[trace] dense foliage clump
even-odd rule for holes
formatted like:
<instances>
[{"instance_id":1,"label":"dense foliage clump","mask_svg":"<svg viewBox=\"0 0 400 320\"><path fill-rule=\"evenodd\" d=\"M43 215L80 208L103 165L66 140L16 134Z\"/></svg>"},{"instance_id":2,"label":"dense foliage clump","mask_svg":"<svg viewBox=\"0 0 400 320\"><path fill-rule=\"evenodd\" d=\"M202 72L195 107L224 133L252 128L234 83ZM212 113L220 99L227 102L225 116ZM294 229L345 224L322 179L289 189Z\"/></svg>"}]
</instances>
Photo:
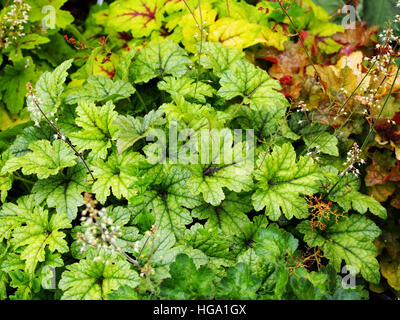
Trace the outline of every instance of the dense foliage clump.
<instances>
[{"instance_id":1,"label":"dense foliage clump","mask_svg":"<svg viewBox=\"0 0 400 320\"><path fill-rule=\"evenodd\" d=\"M368 299L370 292L389 292L397 296L400 289L400 219L398 211L400 207L400 116L398 66L398 17L393 6L393 20L379 28L379 14L371 16L372 11L392 4L387 0L374 7L367 1L353 1L357 19L351 27L341 25L341 0L334 9L317 1L239 1L119 0L91 6L86 20L76 20L66 8L68 1L36 0L0 0L0 65L0 299ZM334 18L327 11L339 8L339 17Z\"/></svg>"}]
</instances>

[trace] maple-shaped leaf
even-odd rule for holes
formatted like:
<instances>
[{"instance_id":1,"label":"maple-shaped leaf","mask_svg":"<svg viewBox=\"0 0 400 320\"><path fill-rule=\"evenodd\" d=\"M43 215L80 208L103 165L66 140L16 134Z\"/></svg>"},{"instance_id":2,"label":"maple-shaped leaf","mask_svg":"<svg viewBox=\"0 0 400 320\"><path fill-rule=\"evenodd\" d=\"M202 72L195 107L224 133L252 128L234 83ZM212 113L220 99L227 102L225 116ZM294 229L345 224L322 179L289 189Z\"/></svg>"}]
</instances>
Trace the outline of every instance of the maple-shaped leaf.
<instances>
[{"instance_id":1,"label":"maple-shaped leaf","mask_svg":"<svg viewBox=\"0 0 400 320\"><path fill-rule=\"evenodd\" d=\"M352 267L364 277L368 281L374 283L379 283L380 276L379 269L379 264L376 259L377 249L372 241L381 234L381 230L376 226L374 222L361 215L354 214L341 220L336 224L329 226L324 232L320 232L312 227L308 221L304 221L297 226L298 230L304 234L304 240L308 245L313 247L318 246L324 251L324 254L339 273L342 261L345 260L346 264Z\"/></svg>"},{"instance_id":2,"label":"maple-shaped leaf","mask_svg":"<svg viewBox=\"0 0 400 320\"><path fill-rule=\"evenodd\" d=\"M60 140L54 141L52 145L48 140L40 140L29 145L30 152L19 158L12 158L7 161L2 169L1 174L10 173L22 168L22 171L24 175L37 174L39 179L45 179L52 175L58 174L63 168L75 166L76 164L76 157L74 153L64 141Z\"/></svg>"},{"instance_id":3,"label":"maple-shaped leaf","mask_svg":"<svg viewBox=\"0 0 400 320\"><path fill-rule=\"evenodd\" d=\"M223 278L217 288L216 293L216 298L219 299L247 300L257 299L257 291L261 285L261 280L254 276L249 268L246 264L242 263L238 263L237 265L228 269L226 277Z\"/></svg>"},{"instance_id":4,"label":"maple-shaped leaf","mask_svg":"<svg viewBox=\"0 0 400 320\"><path fill-rule=\"evenodd\" d=\"M51 208L55 207L58 213L67 213L69 219L72 220L76 218L78 207L84 204L82 193L91 189L85 180L87 176L87 170L83 164L79 164L76 166L68 169L66 172L59 175L50 177L47 179L37 181L32 188L32 192L35 196L35 201L38 206L41 203L46 200L47 206Z\"/></svg>"},{"instance_id":5,"label":"maple-shaped leaf","mask_svg":"<svg viewBox=\"0 0 400 320\"><path fill-rule=\"evenodd\" d=\"M198 299L196 300L212 299L215 291L215 287L213 282L214 278L213 272L207 267L203 266L197 269L193 261L185 254L181 254L176 257L176 261L170 265L170 270L171 278L165 279L161 284L161 295L169 299L177 300L181 300Z\"/></svg>"},{"instance_id":6,"label":"maple-shaped leaf","mask_svg":"<svg viewBox=\"0 0 400 320\"><path fill-rule=\"evenodd\" d=\"M167 75L172 75L176 77L179 77L183 75L187 72L188 68L187 66L192 64L192 62L188 57L188 53L176 43L168 40L166 40L160 43L156 42L151 42L142 50L141 50L132 63L130 69L130 79L137 83L146 83L152 79L158 77L164 78Z\"/></svg>"},{"instance_id":7,"label":"maple-shaped leaf","mask_svg":"<svg viewBox=\"0 0 400 320\"><path fill-rule=\"evenodd\" d=\"M256 185L257 188L252 197L254 207L257 211L262 210L265 206L265 213L272 221L278 221L282 211L286 218L290 219L294 216L297 218L306 218L308 214L307 202L302 195L309 195L317 192L321 181L323 177L318 167L309 156L300 157L296 163L296 154L294 148L291 144L287 143L281 147L275 146L271 154L260 154L257 163L257 169L254 174L256 180L258 181Z\"/></svg>"},{"instance_id":8,"label":"maple-shaped leaf","mask_svg":"<svg viewBox=\"0 0 400 320\"><path fill-rule=\"evenodd\" d=\"M61 104L61 95L64 90L64 83L68 75L67 71L71 66L73 61L72 59L66 61L61 64L52 72L47 71L41 76L37 82L35 87L36 91L35 93L36 97L39 101L40 107L46 116L50 117L54 116L58 109ZM43 119L42 113L34 111L36 112L31 112L31 119L35 121L39 121ZM28 96L27 101L28 106L31 106L32 110L36 110L37 108L32 96Z\"/></svg>"},{"instance_id":9,"label":"maple-shaped leaf","mask_svg":"<svg viewBox=\"0 0 400 320\"><path fill-rule=\"evenodd\" d=\"M27 57L17 61L15 61L13 65L6 65L3 69L0 75L0 92L4 92L3 95L2 100L6 105L11 114L17 114L23 107L27 90L26 83L29 81L33 81L36 79L35 70L35 66L31 57Z\"/></svg>"},{"instance_id":10,"label":"maple-shaped leaf","mask_svg":"<svg viewBox=\"0 0 400 320\"><path fill-rule=\"evenodd\" d=\"M130 169L130 165L142 160L142 156L137 153L131 152L125 152L122 154L118 154L114 151L106 160L96 159L92 161L91 166L94 175L97 180L92 186L92 190L96 195L96 199L103 203L104 203L112 191L113 195L119 199L122 197L129 198L136 194L136 190L129 187L138 179L134 176L132 176Z\"/></svg>"},{"instance_id":11,"label":"maple-shaped leaf","mask_svg":"<svg viewBox=\"0 0 400 320\"><path fill-rule=\"evenodd\" d=\"M25 271L30 273L34 271L38 262L44 261L45 257L45 249L48 248L52 252L57 251L61 253L67 252L69 249L65 237L65 233L59 230L64 229L71 228L70 220L67 218L67 214L54 214L50 216L47 210L37 207L25 215L24 217L26 225L20 226L14 230L12 239L11 241L15 248L23 247L23 251L21 253L21 259L26 261Z\"/></svg>"},{"instance_id":12,"label":"maple-shaped leaf","mask_svg":"<svg viewBox=\"0 0 400 320\"><path fill-rule=\"evenodd\" d=\"M253 181L251 175L253 168L252 148L250 144L240 142L233 145L232 141L229 137L230 132L228 128L222 131L216 130L202 132L199 143L201 151L198 156L199 162L204 164L192 164L190 168L193 174L187 182L188 189L195 194L202 194L205 201L215 206L220 204L225 198L224 188L237 192L248 191L253 187ZM223 140L221 143L221 136Z\"/></svg>"},{"instance_id":13,"label":"maple-shaped leaf","mask_svg":"<svg viewBox=\"0 0 400 320\"><path fill-rule=\"evenodd\" d=\"M279 92L281 89L279 82L273 79L263 70L255 66L246 60L244 59L234 61L220 79L221 88L218 90L218 94L222 97L228 100L238 97L242 97L245 104L249 104L250 106L255 108L259 107L273 113L276 110L286 110L288 103L284 95Z\"/></svg>"},{"instance_id":14,"label":"maple-shaped leaf","mask_svg":"<svg viewBox=\"0 0 400 320\"><path fill-rule=\"evenodd\" d=\"M104 102L109 101L116 102L122 99L127 98L135 92L135 90L131 84L123 80L118 80L114 81L104 76L97 75L95 76L89 76L86 83L84 85L77 88L71 88L69 92L66 97L66 103L71 104L77 103L81 100L97 102L97 101Z\"/></svg>"},{"instance_id":15,"label":"maple-shaped leaf","mask_svg":"<svg viewBox=\"0 0 400 320\"><path fill-rule=\"evenodd\" d=\"M134 288L139 284L139 277L135 271L131 269L129 263L123 261L107 264L101 261L95 261L86 259L68 266L66 271L62 274L62 277L59 283L59 288L64 291L61 300L98 300L105 299L106 296L113 291L124 285Z\"/></svg>"},{"instance_id":16,"label":"maple-shaped leaf","mask_svg":"<svg viewBox=\"0 0 400 320\"><path fill-rule=\"evenodd\" d=\"M215 74L220 77L225 73L231 64L233 64L235 61L244 57L244 53L241 51L236 49L224 47L221 43L211 42L206 42L202 44L202 53L200 61L199 61L202 66L207 69L212 69Z\"/></svg>"},{"instance_id":17,"label":"maple-shaped leaf","mask_svg":"<svg viewBox=\"0 0 400 320\"><path fill-rule=\"evenodd\" d=\"M206 83L201 81L197 81L188 77L182 77L178 78L174 77L166 77L161 81L157 85L160 90L166 91L171 95L174 100L174 95L182 95L186 99L192 99L201 103L205 103L207 97L211 97L215 94L215 89L210 85Z\"/></svg>"},{"instance_id":18,"label":"maple-shaped leaf","mask_svg":"<svg viewBox=\"0 0 400 320\"><path fill-rule=\"evenodd\" d=\"M121 1L122 0L111 3L109 11L109 17L106 22L107 26L117 31L131 31L137 37L148 37L152 31L160 28L163 15L162 7L166 1L164 0L151 0L147 1L137 0L127 0Z\"/></svg>"},{"instance_id":19,"label":"maple-shaped leaf","mask_svg":"<svg viewBox=\"0 0 400 320\"><path fill-rule=\"evenodd\" d=\"M213 206L208 204L204 204L192 210L192 216L202 220L208 219L205 225L205 229L212 229L219 230L226 235L232 235L240 233L242 230L243 226L250 222L250 220L246 214L253 209L250 200L250 196L246 194L242 195L233 192L229 192L226 197L219 206Z\"/></svg>"},{"instance_id":20,"label":"maple-shaped leaf","mask_svg":"<svg viewBox=\"0 0 400 320\"><path fill-rule=\"evenodd\" d=\"M74 145L76 145L78 150L82 150L91 149L93 155L97 158L104 159L107 155L107 151L111 146L112 137L117 130L117 126L113 123L119 114L114 110L115 106L111 101L107 102L104 106L98 107L93 103L84 101L80 101L76 110L78 116L76 119L76 125L82 128L82 130L71 133L69 137Z\"/></svg>"},{"instance_id":21,"label":"maple-shaped leaf","mask_svg":"<svg viewBox=\"0 0 400 320\"><path fill-rule=\"evenodd\" d=\"M66 10L62 10L61 8L68 0L30 0L26 1L31 5L32 8L29 15L29 18L31 22L40 21L47 18L49 11L43 9L47 6L51 6L54 11L55 16L54 21L57 27L63 29L69 25L71 25L74 20L74 18L70 12Z\"/></svg>"},{"instance_id":22,"label":"maple-shaped leaf","mask_svg":"<svg viewBox=\"0 0 400 320\"><path fill-rule=\"evenodd\" d=\"M160 110L152 110L143 117L139 117L125 116L119 115L115 120L114 124L118 128L112 137L117 139L117 148L119 153L123 152L132 146L141 139L145 138L152 128L165 124L165 120L163 117L163 112Z\"/></svg>"},{"instance_id":23,"label":"maple-shaped leaf","mask_svg":"<svg viewBox=\"0 0 400 320\"><path fill-rule=\"evenodd\" d=\"M131 200L132 205L131 207L133 211L138 213L146 211L151 213L155 219L155 224L159 227L172 233L178 239L182 239L186 225L191 223L192 219L187 208L192 208L201 204L201 198L195 195L186 188L186 183L191 175L190 171L182 167L173 165L164 165L158 174L160 175L158 181L154 181L147 189Z\"/></svg>"}]
</instances>

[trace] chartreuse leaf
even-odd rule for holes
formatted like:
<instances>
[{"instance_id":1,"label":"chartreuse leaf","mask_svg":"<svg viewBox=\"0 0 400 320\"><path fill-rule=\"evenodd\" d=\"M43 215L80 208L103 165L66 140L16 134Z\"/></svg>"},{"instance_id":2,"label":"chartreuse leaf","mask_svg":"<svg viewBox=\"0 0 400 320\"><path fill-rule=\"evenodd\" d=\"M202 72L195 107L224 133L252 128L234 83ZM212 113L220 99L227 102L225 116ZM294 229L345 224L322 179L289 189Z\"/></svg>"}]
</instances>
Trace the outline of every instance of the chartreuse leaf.
<instances>
[{"instance_id":1,"label":"chartreuse leaf","mask_svg":"<svg viewBox=\"0 0 400 320\"><path fill-rule=\"evenodd\" d=\"M86 259L68 266L66 271L62 274L62 277L59 283L59 287L63 292L62 300L98 300L105 299L108 294L124 285L134 288L139 284L139 277L136 272L132 270L128 262L123 261L119 261L115 263L106 264L106 262L89 260Z\"/></svg>"},{"instance_id":2,"label":"chartreuse leaf","mask_svg":"<svg viewBox=\"0 0 400 320\"><path fill-rule=\"evenodd\" d=\"M204 204L192 210L192 216L202 220L208 219L205 225L206 229L212 229L219 230L226 235L233 235L242 232L243 227L250 222L250 221L246 214L253 209L250 200L250 196L247 194L243 195L232 192L229 192L226 197L219 206L212 206L208 204Z\"/></svg>"},{"instance_id":3,"label":"chartreuse leaf","mask_svg":"<svg viewBox=\"0 0 400 320\"><path fill-rule=\"evenodd\" d=\"M380 276L379 271L379 264L376 259L377 249L373 243L374 239L379 236L381 232L374 222L361 215L354 214L342 220L336 224L329 226L323 233L319 233L316 229L313 229L308 221L304 221L297 226L298 230L304 234L304 239L308 245L313 247L317 246L321 247L325 255L330 261L338 273L343 259L348 266L353 268L363 276L368 281L374 283L379 283Z\"/></svg>"},{"instance_id":4,"label":"chartreuse leaf","mask_svg":"<svg viewBox=\"0 0 400 320\"><path fill-rule=\"evenodd\" d=\"M309 195L317 192L323 176L317 165L313 163L312 158L308 156L299 158L297 162L295 150L291 144L287 143L281 147L275 146L271 154L260 154L254 176L257 181L256 190L252 197L254 207L257 211L262 210L265 206L265 213L272 221L277 221L283 212L287 219L291 219L294 215L297 218L305 218L309 215L306 201L302 195Z\"/></svg>"},{"instance_id":5,"label":"chartreuse leaf","mask_svg":"<svg viewBox=\"0 0 400 320\"><path fill-rule=\"evenodd\" d=\"M177 95L182 95L186 99L192 99L199 102L204 103L206 102L206 97L212 97L215 91L215 89L208 84L204 82L200 81L186 77L182 77L178 78L174 77L166 77L158 83L158 87L160 90L167 91L173 98Z\"/></svg>"},{"instance_id":6,"label":"chartreuse leaf","mask_svg":"<svg viewBox=\"0 0 400 320\"><path fill-rule=\"evenodd\" d=\"M55 207L58 213L67 213L68 218L72 220L76 218L78 206L84 205L82 193L89 190L89 184L84 180L87 176L87 170L83 164L79 164L76 166L68 169L65 174L50 177L47 179L37 181L32 189L32 193L35 194L35 201L37 205L46 200L48 207L51 208Z\"/></svg>"},{"instance_id":7,"label":"chartreuse leaf","mask_svg":"<svg viewBox=\"0 0 400 320\"><path fill-rule=\"evenodd\" d=\"M223 278L217 288L216 295L217 300L218 299L249 300L256 299L257 297L257 291L261 285L261 281L256 277L252 273L250 269L245 263L239 263L235 266L230 268L229 269L225 278Z\"/></svg>"},{"instance_id":8,"label":"chartreuse leaf","mask_svg":"<svg viewBox=\"0 0 400 320\"><path fill-rule=\"evenodd\" d=\"M17 114L23 107L27 90L26 84L28 81L32 81L36 79L35 70L35 66L31 57L28 57L14 62L13 66L11 65L6 65L3 69L0 75L0 91L4 92L3 95L2 100L6 105L11 114Z\"/></svg>"},{"instance_id":9,"label":"chartreuse leaf","mask_svg":"<svg viewBox=\"0 0 400 320\"><path fill-rule=\"evenodd\" d=\"M190 52L196 52L196 45L201 39L201 35L200 28L198 24L200 20L203 28L203 42L206 37L207 33L210 29L210 26L214 24L218 13L213 7L212 4L213 1L207 1L199 4L198 2L191 5L193 8L192 12L187 11L189 10L184 10L185 14L182 18L178 16L172 20L167 23L167 27L170 28L177 26L175 33L176 34L181 32L182 42L186 50Z\"/></svg>"},{"instance_id":10,"label":"chartreuse leaf","mask_svg":"<svg viewBox=\"0 0 400 320\"><path fill-rule=\"evenodd\" d=\"M112 137L117 139L117 148L119 153L123 152L132 146L141 139L145 138L152 128L159 126L165 123L165 119L163 117L163 112L160 110L151 110L148 114L143 117L139 117L125 116L119 115L115 120L114 124L118 128Z\"/></svg>"},{"instance_id":11,"label":"chartreuse leaf","mask_svg":"<svg viewBox=\"0 0 400 320\"><path fill-rule=\"evenodd\" d=\"M213 42L220 42L225 46L231 48L235 48L241 50L256 44L260 42L261 38L258 36L261 31L261 26L254 23L250 23L245 20L239 19L239 20L228 17L219 19L214 23L210 26L209 30L208 41Z\"/></svg>"},{"instance_id":12,"label":"chartreuse leaf","mask_svg":"<svg viewBox=\"0 0 400 320\"><path fill-rule=\"evenodd\" d=\"M67 252L69 249L66 241L64 240L65 234L61 229L71 228L70 220L68 219L66 214L54 214L50 216L47 210L45 210L39 207L35 207L32 211L27 212L24 217L26 225L20 226L14 230L12 239L11 241L15 248L23 247L23 250L21 254L21 259L26 260L25 271L31 273L35 270L37 263L45 260L45 249L48 248L52 252L57 251L61 253Z\"/></svg>"},{"instance_id":13,"label":"chartreuse leaf","mask_svg":"<svg viewBox=\"0 0 400 320\"><path fill-rule=\"evenodd\" d=\"M93 75L88 78L86 83L82 86L77 88L72 88L66 97L66 103L71 104L78 103L80 100L97 102L98 101L109 101L116 102L122 99L127 98L135 92L135 90L131 84L123 80L114 81L106 77L98 75Z\"/></svg>"},{"instance_id":14,"label":"chartreuse leaf","mask_svg":"<svg viewBox=\"0 0 400 320\"><path fill-rule=\"evenodd\" d=\"M89 103L85 101L80 101L76 110L78 117L75 124L83 129L72 133L69 136L73 144L80 150L92 149L94 156L103 159L107 156L107 149L111 147L111 143L112 137L118 129L114 122L118 114L114 109L115 107L111 101L107 102L104 106L98 107L93 103Z\"/></svg>"},{"instance_id":15,"label":"chartreuse leaf","mask_svg":"<svg viewBox=\"0 0 400 320\"><path fill-rule=\"evenodd\" d=\"M187 183L188 189L195 194L202 194L205 201L215 206L220 204L225 198L224 188L237 192L244 191L248 191L252 188L253 182L251 176L253 168L252 147L250 141L249 144L240 142L233 145L232 135L229 129L223 130L214 130L202 131L200 139L200 150L198 159L201 164L193 164L190 168L193 174Z\"/></svg>"},{"instance_id":16,"label":"chartreuse leaf","mask_svg":"<svg viewBox=\"0 0 400 320\"><path fill-rule=\"evenodd\" d=\"M170 265L170 270L171 278L165 279L161 284L161 290L160 294L167 299L180 300L185 300L194 299L198 300L211 299L214 297L215 287L213 283L214 277L212 270L207 267L203 266L197 269L193 261L185 254L181 254L176 257L176 261Z\"/></svg>"},{"instance_id":17,"label":"chartreuse leaf","mask_svg":"<svg viewBox=\"0 0 400 320\"><path fill-rule=\"evenodd\" d=\"M136 190L129 187L138 179L132 175L129 169L129 165L133 164L141 160L142 156L137 153L131 152L126 152L122 154L116 154L115 152L110 155L106 161L99 159L93 160L91 164L96 181L92 186L92 190L96 195L96 199L103 203L105 202L112 190L113 195L119 199L122 197L129 198L136 194Z\"/></svg>"},{"instance_id":18,"label":"chartreuse leaf","mask_svg":"<svg viewBox=\"0 0 400 320\"><path fill-rule=\"evenodd\" d=\"M244 57L244 53L236 49L224 47L221 43L213 42L207 42L202 44L202 55L200 60L200 64L207 69L212 69L215 74L219 77L221 77L229 67L232 64L237 60Z\"/></svg>"},{"instance_id":19,"label":"chartreuse leaf","mask_svg":"<svg viewBox=\"0 0 400 320\"><path fill-rule=\"evenodd\" d=\"M130 79L136 83L147 82L154 78L159 77L163 78L167 75L171 75L177 77L184 75L188 70L187 66L192 64L192 62L188 57L188 53L177 44L171 41L166 40L160 43L156 42L149 43L136 57L132 63L130 69Z\"/></svg>"},{"instance_id":20,"label":"chartreuse leaf","mask_svg":"<svg viewBox=\"0 0 400 320\"><path fill-rule=\"evenodd\" d=\"M190 224L192 220L189 212L187 208L192 208L201 204L201 198L195 195L187 189L186 184L191 175L189 170L179 166L171 165L164 165L159 173L158 181L154 181L144 192L139 193L139 195L131 200L132 208L136 215L141 212L148 211L154 216L156 225L164 230L168 230L172 234L178 239L182 239L185 229L185 225Z\"/></svg>"},{"instance_id":21,"label":"chartreuse leaf","mask_svg":"<svg viewBox=\"0 0 400 320\"><path fill-rule=\"evenodd\" d=\"M36 84L36 96L40 103L40 107L45 114L49 117L54 116L58 109L61 104L61 95L64 90L64 83L68 75L67 70L71 67L73 60L71 59L66 61L61 64L52 72L46 71L39 79ZM44 117L38 112L31 112L31 119L35 121L40 121ZM27 100L28 105L32 106L32 109L35 110L36 106L30 95Z\"/></svg>"},{"instance_id":22,"label":"chartreuse leaf","mask_svg":"<svg viewBox=\"0 0 400 320\"><path fill-rule=\"evenodd\" d=\"M288 104L286 99L283 94L279 92L281 89L280 84L269 76L265 71L255 66L243 58L232 63L224 74L223 73L220 82L221 87L218 91L218 94L222 97L228 100L238 97L242 97L245 104L249 104L251 108L261 108L273 113L276 109L281 110L286 110Z\"/></svg>"},{"instance_id":23,"label":"chartreuse leaf","mask_svg":"<svg viewBox=\"0 0 400 320\"><path fill-rule=\"evenodd\" d=\"M29 145L29 149L33 152L28 153L21 157L17 158L12 158L7 161L2 169L1 174L10 173L22 168L22 171L24 175L37 174L39 179L45 179L52 175L57 175L63 168L75 166L76 162L76 157L74 153L64 141L60 140L54 141L52 145L48 140L39 140L41 141L34 142Z\"/></svg>"}]
</instances>

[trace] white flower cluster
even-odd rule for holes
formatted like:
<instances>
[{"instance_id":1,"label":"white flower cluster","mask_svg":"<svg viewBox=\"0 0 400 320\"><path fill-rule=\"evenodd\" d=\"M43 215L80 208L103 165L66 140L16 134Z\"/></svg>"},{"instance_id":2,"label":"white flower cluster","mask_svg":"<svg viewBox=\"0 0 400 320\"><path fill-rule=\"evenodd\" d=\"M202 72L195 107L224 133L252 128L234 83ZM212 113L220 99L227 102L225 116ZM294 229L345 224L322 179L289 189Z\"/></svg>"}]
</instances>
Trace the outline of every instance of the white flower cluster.
<instances>
[{"instance_id":1,"label":"white flower cluster","mask_svg":"<svg viewBox=\"0 0 400 320\"><path fill-rule=\"evenodd\" d=\"M22 0L14 0L14 3L10 6L10 10L5 14L2 20L0 27L0 47L4 48L8 48L12 43L16 43L20 39L26 35L25 30L25 26L28 21L28 16L31 9L30 5L29 5Z\"/></svg>"},{"instance_id":2,"label":"white flower cluster","mask_svg":"<svg viewBox=\"0 0 400 320\"><path fill-rule=\"evenodd\" d=\"M346 175L350 172L352 172L355 176L359 176L360 174L359 169L355 168L357 164L365 164L365 160L361 157L361 150L356 142L355 142L351 150L348 151L346 161L342 164L347 166L345 170L340 174L342 175Z\"/></svg>"},{"instance_id":3,"label":"white flower cluster","mask_svg":"<svg viewBox=\"0 0 400 320\"><path fill-rule=\"evenodd\" d=\"M105 208L98 210L94 207L92 202L86 203L86 209L82 213L81 221L84 221L83 226L87 228L84 233L78 233L78 242L82 244L81 251L82 253L87 247L92 247L104 250L113 253L122 252L121 248L118 247L117 242L118 237L122 235L120 226L114 225L113 219L108 216ZM99 260L102 257L95 257L95 261Z\"/></svg>"},{"instance_id":4,"label":"white flower cluster","mask_svg":"<svg viewBox=\"0 0 400 320\"><path fill-rule=\"evenodd\" d=\"M32 92L27 98L27 109L30 113L31 114L31 118L35 121L35 126L39 127L39 122L42 117L42 115L38 107L38 105L42 104L42 100L34 94Z\"/></svg>"},{"instance_id":5,"label":"white flower cluster","mask_svg":"<svg viewBox=\"0 0 400 320\"><path fill-rule=\"evenodd\" d=\"M301 101L298 102L298 110L297 108L296 112L306 112L308 111L307 106L305 102L301 100Z\"/></svg>"}]
</instances>

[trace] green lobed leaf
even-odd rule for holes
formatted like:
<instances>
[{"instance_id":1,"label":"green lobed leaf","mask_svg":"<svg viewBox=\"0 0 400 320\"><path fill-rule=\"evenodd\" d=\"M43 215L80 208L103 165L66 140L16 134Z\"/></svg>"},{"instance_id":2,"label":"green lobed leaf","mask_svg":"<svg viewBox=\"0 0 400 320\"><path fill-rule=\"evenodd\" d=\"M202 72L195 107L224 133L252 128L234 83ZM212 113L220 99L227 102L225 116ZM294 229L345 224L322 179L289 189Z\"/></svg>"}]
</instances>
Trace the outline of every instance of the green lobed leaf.
<instances>
[{"instance_id":1,"label":"green lobed leaf","mask_svg":"<svg viewBox=\"0 0 400 320\"><path fill-rule=\"evenodd\" d=\"M54 116L58 109L61 104L62 99L61 96L64 90L64 83L68 75L67 71L72 65L73 60L71 59L66 61L61 64L52 72L45 72L36 83L36 97L39 101L40 107L44 113L48 117ZM31 113L31 119L37 122L43 119L42 113L36 111ZM32 110L37 110L36 105L32 98L32 96L28 96L27 103L31 106Z\"/></svg>"},{"instance_id":2,"label":"green lobed leaf","mask_svg":"<svg viewBox=\"0 0 400 320\"><path fill-rule=\"evenodd\" d=\"M6 162L0 174L11 173L21 168L24 175L37 174L39 179L45 179L52 175L57 175L63 168L75 166L76 162L76 157L74 153L64 141L60 140L54 141L52 145L48 140L39 140L41 141L34 142L29 145L30 152L19 158L12 158Z\"/></svg>"},{"instance_id":3,"label":"green lobed leaf","mask_svg":"<svg viewBox=\"0 0 400 320\"><path fill-rule=\"evenodd\" d=\"M61 175L53 176L47 179L37 181L33 187L32 192L35 196L35 201L37 205L41 204L45 199L49 208L55 207L58 213L67 213L69 219L72 220L76 218L77 214L77 208L84 204L82 193L91 189L85 180L87 176L87 169L83 164L79 164L76 166L68 169L66 173Z\"/></svg>"},{"instance_id":4,"label":"green lobed leaf","mask_svg":"<svg viewBox=\"0 0 400 320\"><path fill-rule=\"evenodd\" d=\"M89 103L85 101L81 101L78 105L76 111L78 115L76 119L76 125L82 128L82 130L71 133L69 136L73 144L76 145L78 150L85 150L90 149L96 158L104 159L107 155L107 151L111 146L112 137L118 129L114 122L117 117L118 113L114 111L115 105L110 101L103 106L98 108L94 103Z\"/></svg>"},{"instance_id":5,"label":"green lobed leaf","mask_svg":"<svg viewBox=\"0 0 400 320\"><path fill-rule=\"evenodd\" d=\"M17 227L13 233L12 243L17 247L24 247L20 258L26 261L25 270L26 272L31 273L35 270L37 263L45 260L45 248L48 248L52 252L57 251L61 253L69 252L69 249L67 243L64 239L66 235L61 229L71 228L70 220L68 219L66 214L54 214L50 216L47 210L35 207L33 211L28 213L28 216L25 216L26 220L26 225Z\"/></svg>"},{"instance_id":6,"label":"green lobed leaf","mask_svg":"<svg viewBox=\"0 0 400 320\"><path fill-rule=\"evenodd\" d=\"M121 154L112 153L107 159L106 161L99 159L93 160L91 164L95 178L97 179L92 186L92 191L96 194L96 198L102 203L104 203L109 195L110 195L112 190L113 195L120 199L121 197L130 198L137 193L135 189L129 187L138 179L130 174L129 165L138 161L140 161L141 157L138 153L130 152L126 152Z\"/></svg>"},{"instance_id":7,"label":"green lobed leaf","mask_svg":"<svg viewBox=\"0 0 400 320\"><path fill-rule=\"evenodd\" d=\"M323 234L312 228L309 221L304 221L297 226L298 230L304 234L304 239L308 245L313 247L317 246L321 247L327 257L338 272L341 266L342 260L345 260L346 264L356 269L368 281L374 283L379 283L380 276L379 269L379 265L376 259L377 249L372 241L381 234L381 230L376 226L374 222L361 215L353 214L326 229Z\"/></svg>"},{"instance_id":8,"label":"green lobed leaf","mask_svg":"<svg viewBox=\"0 0 400 320\"><path fill-rule=\"evenodd\" d=\"M152 79L158 77L162 78L167 75L172 75L176 77L179 77L186 73L189 68L186 67L192 63L188 57L186 51L177 44L170 41L166 40L161 43L152 42L136 56L130 67L130 77L135 83L148 82Z\"/></svg>"},{"instance_id":9,"label":"green lobed leaf","mask_svg":"<svg viewBox=\"0 0 400 320\"><path fill-rule=\"evenodd\" d=\"M278 220L282 212L287 219L295 218L305 218L309 215L306 201L301 195L309 195L317 192L321 181L323 177L318 167L309 156L299 158L297 162L295 150L291 144L287 143L281 147L275 146L271 154L260 154L257 163L258 168L255 172L254 176L257 181L257 188L252 197L254 208L258 211L265 207L265 214L274 221Z\"/></svg>"},{"instance_id":10,"label":"green lobed leaf","mask_svg":"<svg viewBox=\"0 0 400 320\"><path fill-rule=\"evenodd\" d=\"M115 263L107 264L101 261L95 262L91 260L81 260L80 262L67 266L67 271L64 272L58 286L63 292L61 299L66 300L98 300L105 299L107 295L120 287L124 285L134 288L139 284L139 277L135 271L131 269L129 262L121 261Z\"/></svg>"},{"instance_id":11,"label":"green lobed leaf","mask_svg":"<svg viewBox=\"0 0 400 320\"><path fill-rule=\"evenodd\" d=\"M71 88L65 99L66 103L71 104L78 103L80 100L98 102L96 101L105 102L110 101L115 102L127 98L132 95L136 91L130 83L123 80L118 80L114 81L106 77L97 75L93 75L88 77L87 81L84 85L77 88Z\"/></svg>"},{"instance_id":12,"label":"green lobed leaf","mask_svg":"<svg viewBox=\"0 0 400 320\"><path fill-rule=\"evenodd\" d=\"M244 104L248 104L252 108L260 108L272 113L276 112L277 109L284 113L288 105L287 101L283 94L279 92L281 89L280 84L269 76L265 71L255 66L246 60L244 59L239 59L230 65L225 73L222 74L220 81L221 88L218 90L218 94L227 100L230 100L236 97L242 97Z\"/></svg>"}]
</instances>

